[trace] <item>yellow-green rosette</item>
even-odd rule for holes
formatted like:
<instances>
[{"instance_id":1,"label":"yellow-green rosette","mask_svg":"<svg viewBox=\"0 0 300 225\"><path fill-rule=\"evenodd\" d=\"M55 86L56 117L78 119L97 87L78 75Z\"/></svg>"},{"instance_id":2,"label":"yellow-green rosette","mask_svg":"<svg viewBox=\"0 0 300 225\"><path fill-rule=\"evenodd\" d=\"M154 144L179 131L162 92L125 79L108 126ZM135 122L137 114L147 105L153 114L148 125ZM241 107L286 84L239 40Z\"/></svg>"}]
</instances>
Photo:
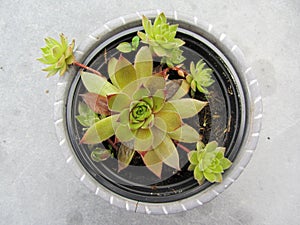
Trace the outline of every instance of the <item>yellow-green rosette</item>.
<instances>
[{"instance_id":1,"label":"yellow-green rosette","mask_svg":"<svg viewBox=\"0 0 300 225\"><path fill-rule=\"evenodd\" d=\"M48 65L50 65L42 70L47 72L48 72L47 78L48 77L52 76L58 73L62 76L67 70L68 66L72 64L75 60L75 58L73 52L75 44L75 40L72 40L71 44L68 44L67 38L62 34L60 34L60 42L51 37L45 38L46 47L41 48L42 53L42 57L38 59L38 60L44 64Z\"/></svg>"}]
</instances>

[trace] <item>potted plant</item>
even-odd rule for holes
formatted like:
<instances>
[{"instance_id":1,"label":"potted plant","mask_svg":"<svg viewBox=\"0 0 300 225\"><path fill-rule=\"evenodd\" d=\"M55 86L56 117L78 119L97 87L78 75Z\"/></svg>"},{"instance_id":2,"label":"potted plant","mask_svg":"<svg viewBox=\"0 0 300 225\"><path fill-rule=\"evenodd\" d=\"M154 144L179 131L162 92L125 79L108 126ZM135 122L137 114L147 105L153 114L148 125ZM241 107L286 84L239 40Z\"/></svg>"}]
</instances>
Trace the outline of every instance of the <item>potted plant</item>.
<instances>
[{"instance_id":1,"label":"potted plant","mask_svg":"<svg viewBox=\"0 0 300 225\"><path fill-rule=\"evenodd\" d=\"M74 41L69 44L65 36L61 34L59 42L52 38L46 38L46 46L42 48L43 56L39 61L50 65L45 69L50 77L57 73L64 75L59 82L55 105L55 123L60 144L66 155L66 161L74 166L75 171L82 181L94 191L112 204L137 212L154 213L172 213L189 209L207 202L219 194L235 180L247 164L255 148L260 128L261 106L257 82L244 62L243 56L237 47L223 34L216 36L211 25L202 24L194 17L193 24L185 19L179 19L177 12L167 18L164 13L160 13L155 17L152 13L138 14L134 16L124 17L105 25L104 28L89 36L88 40L74 51Z\"/></svg>"}]
</instances>

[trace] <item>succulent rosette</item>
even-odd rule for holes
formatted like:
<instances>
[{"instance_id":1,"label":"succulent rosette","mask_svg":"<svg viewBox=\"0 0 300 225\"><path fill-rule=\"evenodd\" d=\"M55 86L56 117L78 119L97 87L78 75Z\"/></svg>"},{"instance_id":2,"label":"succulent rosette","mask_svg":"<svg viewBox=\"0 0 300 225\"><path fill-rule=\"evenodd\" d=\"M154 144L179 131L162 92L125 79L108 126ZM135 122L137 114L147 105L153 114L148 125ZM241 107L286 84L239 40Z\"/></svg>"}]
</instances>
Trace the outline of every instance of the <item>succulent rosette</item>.
<instances>
[{"instance_id":1,"label":"succulent rosette","mask_svg":"<svg viewBox=\"0 0 300 225\"><path fill-rule=\"evenodd\" d=\"M182 55L183 51L179 48L186 43L180 39L175 37L177 32L178 24L174 24L170 25L168 22L163 12L157 16L153 24L149 19L143 16L142 22L145 32L138 32L138 35L141 39L143 43L149 44L150 50L158 56L162 58L162 63L166 63L169 67L173 67L175 64L179 64L186 59Z\"/></svg>"},{"instance_id":2,"label":"succulent rosette","mask_svg":"<svg viewBox=\"0 0 300 225\"><path fill-rule=\"evenodd\" d=\"M222 173L232 165L231 161L224 157L225 147L218 147L217 141L212 141L205 145L201 142L197 142L197 150L191 151L188 155L190 163L188 170L194 171L194 178L198 181L199 185L203 183L205 179L212 183L215 182L222 182Z\"/></svg>"},{"instance_id":3,"label":"succulent rosette","mask_svg":"<svg viewBox=\"0 0 300 225\"><path fill-rule=\"evenodd\" d=\"M211 86L214 82L211 75L213 72L214 71L210 68L208 68L207 69L206 64L202 59L197 62L196 67L194 62L191 62L190 67L190 74L187 75L186 79L187 81L190 85L193 93L195 93L198 88L198 91L204 93L204 94L208 94L209 92L207 88L207 87Z\"/></svg>"},{"instance_id":4,"label":"succulent rosette","mask_svg":"<svg viewBox=\"0 0 300 225\"><path fill-rule=\"evenodd\" d=\"M93 144L99 143L104 141L115 135L116 140L122 144L122 148L131 152L125 160L122 160L124 164L128 165L135 151L141 155L146 166L155 174L160 177L163 163L180 171L179 158L177 149L173 141L192 143L199 141L199 134L194 128L183 122L183 119L191 117L197 114L207 103L195 99L187 98L181 98L186 94L188 90L182 90L181 85L174 95L168 97L167 81L158 74L153 74L153 62L151 52L149 48L145 46L137 52L134 65L121 55L118 60L115 58L111 58L108 65L108 71L111 83L104 78L90 73L82 73L81 77L85 86L89 92L107 97L107 105L111 115L104 118L92 125L86 132L82 139L82 143ZM118 158L124 158L124 153Z\"/></svg>"},{"instance_id":5,"label":"succulent rosette","mask_svg":"<svg viewBox=\"0 0 300 225\"><path fill-rule=\"evenodd\" d=\"M75 40L72 40L71 44L68 44L68 41L66 37L62 34L60 34L60 42L51 37L45 38L46 46L42 48L41 48L43 55L42 57L38 59L41 62L50 66L47 67L42 70L48 72L47 78L48 77L52 76L59 72L60 75L63 75L67 70L68 65L70 65L74 62L75 58L73 52L75 44Z\"/></svg>"}]
</instances>

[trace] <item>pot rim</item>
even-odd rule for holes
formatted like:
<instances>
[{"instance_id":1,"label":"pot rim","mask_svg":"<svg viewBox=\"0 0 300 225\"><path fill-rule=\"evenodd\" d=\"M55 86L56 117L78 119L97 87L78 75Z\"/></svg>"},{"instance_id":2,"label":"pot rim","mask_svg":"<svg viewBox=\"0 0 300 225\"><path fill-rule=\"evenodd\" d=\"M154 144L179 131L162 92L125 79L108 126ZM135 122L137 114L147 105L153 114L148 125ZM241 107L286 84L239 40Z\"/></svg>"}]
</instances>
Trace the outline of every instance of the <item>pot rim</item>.
<instances>
[{"instance_id":1,"label":"pot rim","mask_svg":"<svg viewBox=\"0 0 300 225\"><path fill-rule=\"evenodd\" d=\"M239 152L231 168L227 170L221 183L210 185L206 190L185 199L172 202L158 203L153 203L137 201L123 197L109 190L100 184L89 174L76 157L71 145L67 132L66 117L66 103L69 88L73 79L71 75L77 71L74 67L70 67L69 71L64 76L59 79L55 96L54 111L54 121L57 137L63 153L66 159L66 163L70 165L77 177L93 192L112 204L130 211L152 214L166 214L179 212L188 210L201 205L213 199L230 186L239 176L243 171L249 162L254 152L257 145L261 127L262 115L262 99L257 79L253 73L250 66L246 63L245 58L240 48L229 39L226 34L217 32L213 27L213 25L198 19L198 17L188 17L183 14L176 11L164 12L167 18L171 19L179 23L183 23L191 27L192 32L200 35L216 46L227 58L235 70L243 88L246 101L246 108L248 125L244 135L244 139ZM142 15L153 18L162 11L157 10L155 11L142 11L112 20L104 24L102 27L91 34L76 48L75 55L78 62L83 61L89 53L90 49L99 43L104 36L110 36L121 29L128 28L130 23L141 21Z\"/></svg>"}]
</instances>

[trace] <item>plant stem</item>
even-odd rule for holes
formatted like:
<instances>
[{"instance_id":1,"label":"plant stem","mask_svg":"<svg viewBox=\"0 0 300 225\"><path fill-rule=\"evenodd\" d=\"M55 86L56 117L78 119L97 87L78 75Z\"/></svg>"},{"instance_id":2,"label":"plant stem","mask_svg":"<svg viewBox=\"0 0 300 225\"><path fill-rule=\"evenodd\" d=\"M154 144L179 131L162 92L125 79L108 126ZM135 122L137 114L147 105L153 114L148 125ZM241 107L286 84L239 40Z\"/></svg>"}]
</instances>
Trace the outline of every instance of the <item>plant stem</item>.
<instances>
[{"instance_id":1,"label":"plant stem","mask_svg":"<svg viewBox=\"0 0 300 225\"><path fill-rule=\"evenodd\" d=\"M79 61L74 61L73 64L74 65L78 66L87 70L94 73L95 74L99 75L100 76L104 77L100 72L89 67L85 65L78 62Z\"/></svg>"},{"instance_id":2,"label":"plant stem","mask_svg":"<svg viewBox=\"0 0 300 225\"><path fill-rule=\"evenodd\" d=\"M107 140L110 145L117 151L119 149L117 147L111 139L109 139Z\"/></svg>"},{"instance_id":3,"label":"plant stem","mask_svg":"<svg viewBox=\"0 0 300 225\"><path fill-rule=\"evenodd\" d=\"M184 151L188 153L191 151L186 147L179 143L177 143L177 146L183 150Z\"/></svg>"}]
</instances>

